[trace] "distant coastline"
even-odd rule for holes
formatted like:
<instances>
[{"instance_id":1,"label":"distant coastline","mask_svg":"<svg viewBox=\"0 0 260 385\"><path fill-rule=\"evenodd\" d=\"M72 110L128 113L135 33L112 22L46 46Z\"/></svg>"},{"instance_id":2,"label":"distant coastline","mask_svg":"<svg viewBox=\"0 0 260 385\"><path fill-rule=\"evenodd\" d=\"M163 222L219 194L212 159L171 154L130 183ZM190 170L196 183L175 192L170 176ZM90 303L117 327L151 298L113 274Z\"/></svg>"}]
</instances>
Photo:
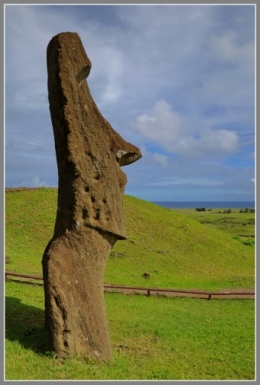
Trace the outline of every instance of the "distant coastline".
<instances>
[{"instance_id":1,"label":"distant coastline","mask_svg":"<svg viewBox=\"0 0 260 385\"><path fill-rule=\"evenodd\" d=\"M168 201L154 201L150 202L153 203L159 206L166 208L200 208L204 207L205 209L222 208L234 208L240 209L251 208L255 208L255 202L253 201L229 201L225 202L221 201L203 202L204 201L196 202L190 202L186 201L182 202Z\"/></svg>"}]
</instances>

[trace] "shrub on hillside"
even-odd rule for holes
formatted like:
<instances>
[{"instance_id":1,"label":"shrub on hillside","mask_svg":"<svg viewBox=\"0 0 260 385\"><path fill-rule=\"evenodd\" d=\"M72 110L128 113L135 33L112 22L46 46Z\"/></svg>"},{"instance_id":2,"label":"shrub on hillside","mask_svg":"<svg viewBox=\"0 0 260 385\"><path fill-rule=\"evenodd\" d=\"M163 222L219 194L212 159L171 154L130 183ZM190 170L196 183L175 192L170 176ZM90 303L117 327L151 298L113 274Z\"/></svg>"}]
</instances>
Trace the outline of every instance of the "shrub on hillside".
<instances>
[{"instance_id":1,"label":"shrub on hillside","mask_svg":"<svg viewBox=\"0 0 260 385\"><path fill-rule=\"evenodd\" d=\"M253 208L251 209L247 208L243 209L245 210L242 209L238 212L243 213L255 213L255 209Z\"/></svg>"}]
</instances>

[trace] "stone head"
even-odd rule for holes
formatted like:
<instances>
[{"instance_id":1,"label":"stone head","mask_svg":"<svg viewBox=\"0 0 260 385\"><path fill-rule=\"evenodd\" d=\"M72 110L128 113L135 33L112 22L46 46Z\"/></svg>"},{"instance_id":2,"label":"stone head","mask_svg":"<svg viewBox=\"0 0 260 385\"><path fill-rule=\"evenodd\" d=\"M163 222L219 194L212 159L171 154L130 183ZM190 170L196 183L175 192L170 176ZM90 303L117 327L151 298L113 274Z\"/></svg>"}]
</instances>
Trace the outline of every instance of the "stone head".
<instances>
[{"instance_id":1,"label":"stone head","mask_svg":"<svg viewBox=\"0 0 260 385\"><path fill-rule=\"evenodd\" d=\"M121 239L126 237L123 208L123 199L124 189L127 179L120 167L132 163L142 157L139 148L125 141L111 126L101 114L92 97L86 79L90 75L91 63L85 51L78 33L65 32L54 36L50 42L47 49L48 84L50 109L54 133L59 179L58 210L56 222L56 227L61 232L71 228L73 223L103 230L112 234Z\"/></svg>"}]
</instances>

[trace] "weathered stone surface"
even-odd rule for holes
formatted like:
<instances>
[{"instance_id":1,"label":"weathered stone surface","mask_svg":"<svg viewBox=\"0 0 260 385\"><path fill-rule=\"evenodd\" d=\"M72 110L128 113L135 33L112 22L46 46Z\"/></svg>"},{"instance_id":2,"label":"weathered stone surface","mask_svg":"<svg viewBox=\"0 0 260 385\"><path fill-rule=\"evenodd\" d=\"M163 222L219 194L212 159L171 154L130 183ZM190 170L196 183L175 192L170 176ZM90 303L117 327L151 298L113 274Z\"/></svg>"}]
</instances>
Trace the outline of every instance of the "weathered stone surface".
<instances>
[{"instance_id":1,"label":"weathered stone surface","mask_svg":"<svg viewBox=\"0 0 260 385\"><path fill-rule=\"evenodd\" d=\"M64 357L79 354L88 357L97 357L106 361L112 357L103 294L103 280L106 261L112 247L117 240L126 238L123 209L123 199L124 189L127 179L120 166L127 165L139 159L141 154L138 148L127 142L114 130L101 114L92 98L86 79L91 69L91 63L87 56L79 36L75 33L67 32L53 37L47 49L48 85L50 110L54 133L59 180L57 214L53 237L46 248L42 259L44 282L46 323L54 352L59 356Z\"/></svg>"}]
</instances>

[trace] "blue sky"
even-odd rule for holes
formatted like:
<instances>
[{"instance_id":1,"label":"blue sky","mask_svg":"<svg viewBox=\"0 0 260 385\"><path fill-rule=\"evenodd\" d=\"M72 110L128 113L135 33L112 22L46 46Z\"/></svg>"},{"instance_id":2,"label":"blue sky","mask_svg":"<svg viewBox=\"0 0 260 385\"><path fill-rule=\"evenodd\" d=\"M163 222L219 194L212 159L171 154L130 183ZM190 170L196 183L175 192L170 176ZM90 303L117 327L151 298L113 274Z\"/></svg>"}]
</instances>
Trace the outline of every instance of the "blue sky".
<instances>
[{"instance_id":1,"label":"blue sky","mask_svg":"<svg viewBox=\"0 0 260 385\"><path fill-rule=\"evenodd\" d=\"M58 178L52 127L49 111L47 85L46 48L51 38L58 33L69 31L78 33L92 64L91 72L87 80L94 99L103 115L121 136L141 149L143 156L138 162L123 168L128 178L125 193L150 201L254 201L255 183L255 5L212 5L5 5L5 187L19 187L58 186Z\"/></svg>"}]
</instances>

